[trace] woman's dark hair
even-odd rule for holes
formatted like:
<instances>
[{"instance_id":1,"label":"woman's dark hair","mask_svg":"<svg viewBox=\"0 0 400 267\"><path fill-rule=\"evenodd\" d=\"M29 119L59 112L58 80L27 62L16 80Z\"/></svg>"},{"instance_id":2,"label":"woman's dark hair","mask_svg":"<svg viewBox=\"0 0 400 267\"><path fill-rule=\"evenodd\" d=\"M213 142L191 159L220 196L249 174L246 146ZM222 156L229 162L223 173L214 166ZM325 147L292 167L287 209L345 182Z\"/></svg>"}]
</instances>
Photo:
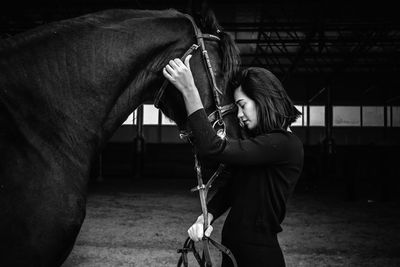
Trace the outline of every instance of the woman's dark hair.
<instances>
[{"instance_id":1,"label":"woman's dark hair","mask_svg":"<svg viewBox=\"0 0 400 267\"><path fill-rule=\"evenodd\" d=\"M282 129L286 130L301 114L293 104L277 77L269 71L263 68L251 67L242 71L238 81L240 84L244 93L255 102L257 110L258 120L258 124L255 130L256 134L266 133L275 129Z\"/></svg>"}]
</instances>

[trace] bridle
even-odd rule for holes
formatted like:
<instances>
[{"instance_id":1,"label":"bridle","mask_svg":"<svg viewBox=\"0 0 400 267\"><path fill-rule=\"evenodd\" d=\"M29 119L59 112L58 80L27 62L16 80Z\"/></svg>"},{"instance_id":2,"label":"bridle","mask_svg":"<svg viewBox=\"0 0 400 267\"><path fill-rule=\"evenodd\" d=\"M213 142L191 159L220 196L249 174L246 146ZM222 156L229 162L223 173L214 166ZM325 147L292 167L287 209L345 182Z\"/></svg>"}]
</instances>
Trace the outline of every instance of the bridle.
<instances>
[{"instance_id":1,"label":"bridle","mask_svg":"<svg viewBox=\"0 0 400 267\"><path fill-rule=\"evenodd\" d=\"M216 83L215 77L209 57L208 52L205 47L204 40L205 39L209 40L220 41L220 37L210 34L203 34L190 16L185 14L185 15L191 22L194 29L197 42L197 44L193 44L184 54L181 58L182 61L189 55L191 54L199 48L201 49L203 62L206 68L206 72L208 80L212 87L212 89L216 110L210 113L208 116L210 123L212 123L214 128L218 125L222 127L221 131L216 131L220 137L226 137L226 126L223 120L224 116L234 111L235 109L235 104L233 103L226 105L222 106L221 103L222 103L221 98L223 95L222 91L219 89ZM157 92L154 99L154 106L159 109L165 90L169 83L168 80L165 80L160 88Z\"/></svg>"},{"instance_id":2,"label":"bridle","mask_svg":"<svg viewBox=\"0 0 400 267\"><path fill-rule=\"evenodd\" d=\"M212 266L212 262L210 254L210 244L214 246L229 257L235 267L237 266L236 260L230 250L210 237L206 237L204 234L205 230L209 227L208 218L207 203L206 205L208 191L214 181L225 168L225 164L220 164L218 168L205 185L204 186L202 175L201 166L195 146L193 146L194 151L195 167L198 185L190 191L194 192L198 190L200 199L204 222L203 229L203 237L202 241L203 247L203 254L202 258L195 248L194 241L189 238L187 238L182 249L177 250L181 255L178 262L178 267L182 265L186 267L188 266L187 254L191 251L200 266L210 267ZM233 111L236 105L232 104L222 106L221 98L223 94L216 84L215 76L211 64L204 42L204 39L220 41L220 37L209 34L203 34L189 15L185 15L192 23L195 33L197 44L193 44L184 54L180 60L183 60L199 48L201 49L203 64L205 64L207 76L212 88L216 110L212 112L208 115L208 119L216 131L218 136L222 139L226 139L226 125L222 118ZM168 80L165 80L161 87L157 92L155 97L154 106L159 109L159 104L166 88L168 84ZM180 137L186 140L193 145L191 138L191 133L187 131L180 131Z\"/></svg>"}]
</instances>

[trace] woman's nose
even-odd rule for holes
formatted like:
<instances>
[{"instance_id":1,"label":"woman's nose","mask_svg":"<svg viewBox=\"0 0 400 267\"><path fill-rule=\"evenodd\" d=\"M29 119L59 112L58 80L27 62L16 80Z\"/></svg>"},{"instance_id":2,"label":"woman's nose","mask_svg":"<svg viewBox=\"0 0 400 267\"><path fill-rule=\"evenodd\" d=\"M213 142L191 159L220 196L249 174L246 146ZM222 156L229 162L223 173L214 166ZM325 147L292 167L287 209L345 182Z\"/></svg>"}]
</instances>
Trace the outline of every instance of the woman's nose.
<instances>
[{"instance_id":1,"label":"woman's nose","mask_svg":"<svg viewBox=\"0 0 400 267\"><path fill-rule=\"evenodd\" d=\"M241 119L243 117L243 113L241 108L239 106L237 115L238 119Z\"/></svg>"}]
</instances>

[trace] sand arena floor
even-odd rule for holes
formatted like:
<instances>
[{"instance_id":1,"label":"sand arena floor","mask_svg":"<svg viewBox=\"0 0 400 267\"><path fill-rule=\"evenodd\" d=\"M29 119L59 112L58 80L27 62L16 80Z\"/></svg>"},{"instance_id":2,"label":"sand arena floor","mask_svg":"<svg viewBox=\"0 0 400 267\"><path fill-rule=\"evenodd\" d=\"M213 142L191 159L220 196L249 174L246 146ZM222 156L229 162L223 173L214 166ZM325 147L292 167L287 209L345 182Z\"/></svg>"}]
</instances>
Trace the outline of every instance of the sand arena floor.
<instances>
[{"instance_id":1,"label":"sand arena floor","mask_svg":"<svg viewBox=\"0 0 400 267\"><path fill-rule=\"evenodd\" d=\"M200 208L197 193L190 193L189 189L194 185L194 181L189 180L145 180L132 182L124 181L105 182L91 187L88 198L86 218L72 252L62 267L151 266L176 266L179 255L175 250L181 247L186 237L186 231L200 213ZM282 226L284 230L278 236L284 253L287 266L400 266L400 202L377 202L369 203L364 200L353 202L344 201L340 195L323 193L296 192L289 201L286 218ZM219 219L214 226L213 236L219 241L223 220ZM216 266L220 265L221 257L216 250L212 254ZM196 266L191 258L192 266Z\"/></svg>"}]
</instances>

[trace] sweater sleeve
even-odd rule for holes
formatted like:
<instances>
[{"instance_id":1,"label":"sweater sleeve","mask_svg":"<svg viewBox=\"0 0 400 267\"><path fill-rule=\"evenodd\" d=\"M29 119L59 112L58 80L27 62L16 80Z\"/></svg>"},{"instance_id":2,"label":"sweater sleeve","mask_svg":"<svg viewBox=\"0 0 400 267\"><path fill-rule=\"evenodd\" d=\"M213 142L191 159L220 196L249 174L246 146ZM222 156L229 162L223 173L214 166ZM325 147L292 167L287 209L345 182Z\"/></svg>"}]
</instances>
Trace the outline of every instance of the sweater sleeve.
<instances>
[{"instance_id":1,"label":"sweater sleeve","mask_svg":"<svg viewBox=\"0 0 400 267\"><path fill-rule=\"evenodd\" d=\"M229 190L228 186L224 186L224 187L219 188L217 192L215 194L207 204L207 208L209 213L213 214L213 221L214 221L230 208L231 204Z\"/></svg>"},{"instance_id":2,"label":"sweater sleeve","mask_svg":"<svg viewBox=\"0 0 400 267\"><path fill-rule=\"evenodd\" d=\"M188 118L188 122L194 137L194 143L200 155L209 159L224 163L238 165L278 164L286 161L288 149L288 139L287 135L280 132L275 132L261 135L251 138L243 140L237 139L230 139L228 140L219 138L209 122L204 109L200 109L192 113Z\"/></svg>"}]
</instances>

